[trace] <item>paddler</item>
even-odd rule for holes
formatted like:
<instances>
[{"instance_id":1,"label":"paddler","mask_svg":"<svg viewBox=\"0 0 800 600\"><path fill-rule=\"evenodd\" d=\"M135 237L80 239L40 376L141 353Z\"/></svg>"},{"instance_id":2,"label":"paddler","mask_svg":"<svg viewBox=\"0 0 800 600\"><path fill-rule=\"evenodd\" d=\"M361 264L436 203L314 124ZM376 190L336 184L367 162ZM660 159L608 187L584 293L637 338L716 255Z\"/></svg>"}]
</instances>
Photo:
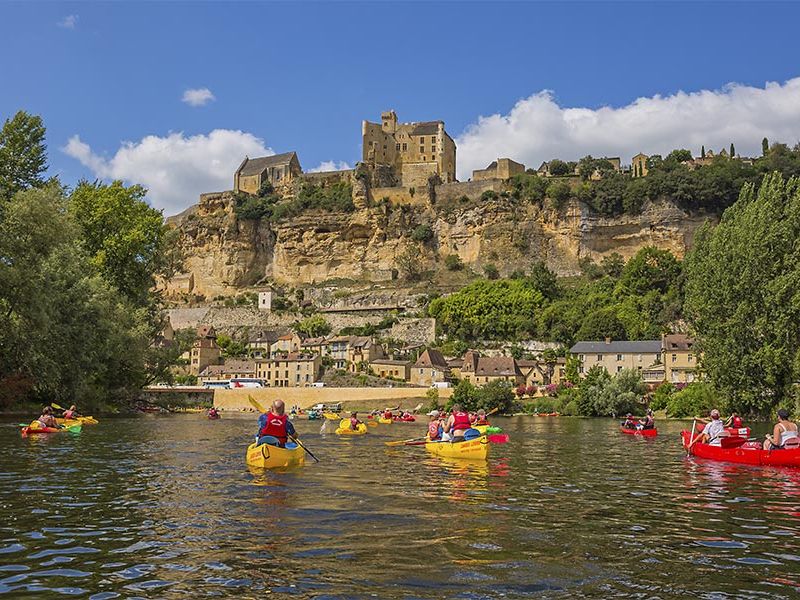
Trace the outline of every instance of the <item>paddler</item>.
<instances>
[{"instance_id":1,"label":"paddler","mask_svg":"<svg viewBox=\"0 0 800 600\"><path fill-rule=\"evenodd\" d=\"M744 427L742 418L734 411L732 411L731 414L726 422L726 426L737 429Z\"/></svg>"},{"instance_id":2,"label":"paddler","mask_svg":"<svg viewBox=\"0 0 800 600\"><path fill-rule=\"evenodd\" d=\"M635 429L636 427L636 423L632 414L630 412L626 414L626 416L625 420L622 424L622 427L626 429Z\"/></svg>"},{"instance_id":3,"label":"paddler","mask_svg":"<svg viewBox=\"0 0 800 600\"><path fill-rule=\"evenodd\" d=\"M357 416L357 411L352 411L350 417L350 429L354 431L357 431L360 424L363 422L359 420Z\"/></svg>"},{"instance_id":4,"label":"paddler","mask_svg":"<svg viewBox=\"0 0 800 600\"><path fill-rule=\"evenodd\" d=\"M484 425L489 425L489 422L487 418L485 410L479 409L477 413L473 422L473 425L483 426Z\"/></svg>"},{"instance_id":5,"label":"paddler","mask_svg":"<svg viewBox=\"0 0 800 600\"><path fill-rule=\"evenodd\" d=\"M465 412L460 404L453 404L452 413L448 418L444 428L445 432L449 433L450 441L455 442L464 441L464 435L467 430L471 428L471 424L469 414Z\"/></svg>"},{"instance_id":6,"label":"paddler","mask_svg":"<svg viewBox=\"0 0 800 600\"><path fill-rule=\"evenodd\" d=\"M37 419L42 428L53 428L58 429L60 427L52 413L52 408L49 406L45 406L42 410L41 415Z\"/></svg>"},{"instance_id":7,"label":"paddler","mask_svg":"<svg viewBox=\"0 0 800 600\"><path fill-rule=\"evenodd\" d=\"M431 418L428 425L428 439L431 441L438 441L442 439L442 432L443 430L439 410L434 410L428 413Z\"/></svg>"},{"instance_id":8,"label":"paddler","mask_svg":"<svg viewBox=\"0 0 800 600\"><path fill-rule=\"evenodd\" d=\"M282 400L278 399L273 402L269 413L259 415L259 429L257 437L258 444L264 443L280 447L284 447L289 436L297 437L293 424L289 421L288 417L285 413L285 405Z\"/></svg>"},{"instance_id":9,"label":"paddler","mask_svg":"<svg viewBox=\"0 0 800 600\"><path fill-rule=\"evenodd\" d=\"M764 450L777 450L785 448L786 441L800 439L797 424L789 420L788 410L780 408L777 412L778 422L774 427L772 435L767 434L763 446Z\"/></svg>"},{"instance_id":10,"label":"paddler","mask_svg":"<svg viewBox=\"0 0 800 600\"><path fill-rule=\"evenodd\" d=\"M720 419L720 413L718 409L713 409L710 413L711 421L706 424L701 434L701 443L713 445L717 446L721 446L721 436L723 436L725 432L724 422Z\"/></svg>"},{"instance_id":11,"label":"paddler","mask_svg":"<svg viewBox=\"0 0 800 600\"><path fill-rule=\"evenodd\" d=\"M211 419L216 418L219 416L218 412L216 408L213 407L209 409L208 413L208 417L213 418Z\"/></svg>"},{"instance_id":12,"label":"paddler","mask_svg":"<svg viewBox=\"0 0 800 600\"><path fill-rule=\"evenodd\" d=\"M67 420L73 420L79 418L81 415L77 411L77 407L73 403L70 408L64 411L62 417Z\"/></svg>"},{"instance_id":13,"label":"paddler","mask_svg":"<svg viewBox=\"0 0 800 600\"><path fill-rule=\"evenodd\" d=\"M654 413L653 413L652 409L648 409L646 415L643 420L640 420L639 423L641 425L641 429L654 429L655 427Z\"/></svg>"}]
</instances>

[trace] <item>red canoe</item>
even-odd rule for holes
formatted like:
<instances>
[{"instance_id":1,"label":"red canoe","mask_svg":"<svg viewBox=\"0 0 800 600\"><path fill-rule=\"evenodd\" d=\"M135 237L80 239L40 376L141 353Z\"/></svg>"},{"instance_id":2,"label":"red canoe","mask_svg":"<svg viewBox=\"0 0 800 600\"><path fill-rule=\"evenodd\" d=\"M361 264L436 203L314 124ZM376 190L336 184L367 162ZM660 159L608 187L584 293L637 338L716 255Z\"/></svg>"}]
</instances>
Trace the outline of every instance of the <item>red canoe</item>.
<instances>
[{"instance_id":1,"label":"red canoe","mask_svg":"<svg viewBox=\"0 0 800 600\"><path fill-rule=\"evenodd\" d=\"M414 416L409 415L408 417L394 417L393 420L395 422L415 422L416 420Z\"/></svg>"},{"instance_id":2,"label":"red canoe","mask_svg":"<svg viewBox=\"0 0 800 600\"><path fill-rule=\"evenodd\" d=\"M746 437L736 436L722 439L723 446L712 445L695 442L690 449L691 454L698 457L712 460L745 464L759 466L783 466L800 467L800 449L763 450L761 442L755 441L748 441ZM690 431L682 431L681 435L684 449L691 443Z\"/></svg>"},{"instance_id":3,"label":"red canoe","mask_svg":"<svg viewBox=\"0 0 800 600\"><path fill-rule=\"evenodd\" d=\"M632 429L620 427L620 431L625 434L634 435L638 435L646 437L653 437L657 436L657 429Z\"/></svg>"},{"instance_id":4,"label":"red canoe","mask_svg":"<svg viewBox=\"0 0 800 600\"><path fill-rule=\"evenodd\" d=\"M23 437L34 434L43 434L56 433L64 431L63 429L59 429L48 427L31 428L30 426L26 426L21 429L21 433Z\"/></svg>"}]
</instances>

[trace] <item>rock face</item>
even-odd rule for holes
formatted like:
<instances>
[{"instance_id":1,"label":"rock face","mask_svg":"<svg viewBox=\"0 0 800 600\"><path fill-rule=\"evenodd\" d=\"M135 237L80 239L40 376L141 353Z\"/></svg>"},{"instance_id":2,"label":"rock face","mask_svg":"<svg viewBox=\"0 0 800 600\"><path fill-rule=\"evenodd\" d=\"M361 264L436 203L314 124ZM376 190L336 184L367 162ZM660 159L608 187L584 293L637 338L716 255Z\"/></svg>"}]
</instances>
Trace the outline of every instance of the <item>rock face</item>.
<instances>
[{"instance_id":1,"label":"rock face","mask_svg":"<svg viewBox=\"0 0 800 600\"><path fill-rule=\"evenodd\" d=\"M587 207L575 201L560 212L516 200L502 193L486 200L465 198L402 205L368 200L363 191L355 190L359 197L355 213L308 212L284 222L238 220L234 211L235 199L230 192L202 195L198 206L170 220L179 230L186 271L194 276L194 294L210 299L272 280L280 284L302 285L347 279L360 283L384 283L401 278L409 258L422 270L443 270L446 255L457 254L465 265L478 272L490 262L505 276L516 269L528 270L534 261L542 260L559 275L576 274L583 256L597 260L616 251L627 259L648 244L669 250L681 258L691 246L696 230L706 219L717 220L713 216L688 214L670 202L647 203L641 214L607 218L592 214ZM429 226L434 236L411 235L420 225Z\"/></svg>"}]
</instances>

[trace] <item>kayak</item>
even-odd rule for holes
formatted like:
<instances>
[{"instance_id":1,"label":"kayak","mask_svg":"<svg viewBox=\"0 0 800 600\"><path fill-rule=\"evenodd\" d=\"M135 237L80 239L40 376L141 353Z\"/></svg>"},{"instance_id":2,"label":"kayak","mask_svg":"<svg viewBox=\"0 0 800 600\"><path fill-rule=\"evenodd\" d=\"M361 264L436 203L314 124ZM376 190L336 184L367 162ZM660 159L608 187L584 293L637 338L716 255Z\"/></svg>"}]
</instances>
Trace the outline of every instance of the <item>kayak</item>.
<instances>
[{"instance_id":1,"label":"kayak","mask_svg":"<svg viewBox=\"0 0 800 600\"><path fill-rule=\"evenodd\" d=\"M35 434L45 434L65 432L75 433L79 433L82 427L80 423L69 425L64 428L60 428L42 427L38 421L34 421L30 425L22 427L21 432L22 436L25 437Z\"/></svg>"},{"instance_id":2,"label":"kayak","mask_svg":"<svg viewBox=\"0 0 800 600\"><path fill-rule=\"evenodd\" d=\"M415 422L416 420L414 416L409 415L408 417L394 417L393 420L395 422Z\"/></svg>"},{"instance_id":3,"label":"kayak","mask_svg":"<svg viewBox=\"0 0 800 600\"><path fill-rule=\"evenodd\" d=\"M800 467L800 449L763 450L761 442L755 441L749 441L745 436L734 436L721 439L723 446L719 446L695 442L689 451L692 455L702 458L718 461L738 463L759 466L781 466ZM681 431L681 437L684 448L688 447L692 440L690 431Z\"/></svg>"},{"instance_id":4,"label":"kayak","mask_svg":"<svg viewBox=\"0 0 800 600\"><path fill-rule=\"evenodd\" d=\"M318 420L322 418L318 413L314 412L309 412L307 416L308 420Z\"/></svg>"},{"instance_id":5,"label":"kayak","mask_svg":"<svg viewBox=\"0 0 800 600\"><path fill-rule=\"evenodd\" d=\"M484 460L488 457L489 447L489 442L485 435L469 440L461 442L429 442L425 443L426 450L438 456L453 458Z\"/></svg>"},{"instance_id":6,"label":"kayak","mask_svg":"<svg viewBox=\"0 0 800 600\"><path fill-rule=\"evenodd\" d=\"M380 417L382 418L378 418L378 422L382 424L392 424L393 420L391 419L384 418Z\"/></svg>"},{"instance_id":7,"label":"kayak","mask_svg":"<svg viewBox=\"0 0 800 600\"><path fill-rule=\"evenodd\" d=\"M68 426L77 424L88 425L94 425L100 422L92 416L81 416L74 419L56 418L56 422L61 425L65 425Z\"/></svg>"},{"instance_id":8,"label":"kayak","mask_svg":"<svg viewBox=\"0 0 800 600\"><path fill-rule=\"evenodd\" d=\"M653 437L657 436L657 429L654 428L650 429L635 429L620 427L621 433L631 435L639 435L645 437Z\"/></svg>"},{"instance_id":9,"label":"kayak","mask_svg":"<svg viewBox=\"0 0 800 600\"><path fill-rule=\"evenodd\" d=\"M217 414L215 415L207 415L207 417L208 419L213 420L220 419L221 417L221 415Z\"/></svg>"},{"instance_id":10,"label":"kayak","mask_svg":"<svg viewBox=\"0 0 800 600\"><path fill-rule=\"evenodd\" d=\"M288 443L286 448L282 448L266 444L257 445L255 441L248 447L246 455L246 462L249 466L268 469L277 468L283 468L303 465L305 460L305 452L301 447L290 442Z\"/></svg>"},{"instance_id":11,"label":"kayak","mask_svg":"<svg viewBox=\"0 0 800 600\"><path fill-rule=\"evenodd\" d=\"M327 413L322 413L325 418L325 419L332 420L338 420L341 418L338 414L326 412Z\"/></svg>"},{"instance_id":12,"label":"kayak","mask_svg":"<svg viewBox=\"0 0 800 600\"><path fill-rule=\"evenodd\" d=\"M496 426L486 425L473 425L473 428L477 430L482 434L491 434L502 433L502 428Z\"/></svg>"},{"instance_id":13,"label":"kayak","mask_svg":"<svg viewBox=\"0 0 800 600\"><path fill-rule=\"evenodd\" d=\"M366 424L360 422L356 430L350 429L350 423L349 419L342 419L338 427L334 432L338 435L363 435L368 432Z\"/></svg>"}]
</instances>

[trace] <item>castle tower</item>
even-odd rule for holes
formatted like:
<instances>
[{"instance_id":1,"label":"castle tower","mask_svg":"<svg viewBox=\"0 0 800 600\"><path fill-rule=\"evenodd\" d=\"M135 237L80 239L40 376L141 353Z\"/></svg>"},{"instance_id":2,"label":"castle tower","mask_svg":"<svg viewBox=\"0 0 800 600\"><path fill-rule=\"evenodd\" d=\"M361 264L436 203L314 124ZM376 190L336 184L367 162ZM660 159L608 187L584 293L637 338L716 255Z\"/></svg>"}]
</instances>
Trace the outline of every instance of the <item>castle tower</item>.
<instances>
[{"instance_id":1,"label":"castle tower","mask_svg":"<svg viewBox=\"0 0 800 600\"><path fill-rule=\"evenodd\" d=\"M397 116L394 110L389 110L391 111L382 112L381 116L382 124L382 128L383 132L390 134L396 133L397 129Z\"/></svg>"}]
</instances>

